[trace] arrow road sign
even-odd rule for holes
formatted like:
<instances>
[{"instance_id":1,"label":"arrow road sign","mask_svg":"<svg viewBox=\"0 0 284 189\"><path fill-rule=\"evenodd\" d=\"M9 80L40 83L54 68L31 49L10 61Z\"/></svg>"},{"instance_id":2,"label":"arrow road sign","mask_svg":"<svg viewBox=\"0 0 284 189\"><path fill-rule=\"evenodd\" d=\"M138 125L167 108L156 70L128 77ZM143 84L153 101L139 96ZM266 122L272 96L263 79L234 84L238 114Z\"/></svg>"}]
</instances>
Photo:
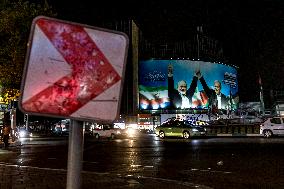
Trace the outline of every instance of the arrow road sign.
<instances>
[{"instance_id":1,"label":"arrow road sign","mask_svg":"<svg viewBox=\"0 0 284 189\"><path fill-rule=\"evenodd\" d=\"M30 114L51 116L69 118L81 120L95 120L112 121L117 117L122 89L122 82L125 68L128 45L128 38L124 33L102 29L45 17L37 17L33 22L31 34L22 85L22 94L20 102L20 107L22 111Z\"/></svg>"}]
</instances>

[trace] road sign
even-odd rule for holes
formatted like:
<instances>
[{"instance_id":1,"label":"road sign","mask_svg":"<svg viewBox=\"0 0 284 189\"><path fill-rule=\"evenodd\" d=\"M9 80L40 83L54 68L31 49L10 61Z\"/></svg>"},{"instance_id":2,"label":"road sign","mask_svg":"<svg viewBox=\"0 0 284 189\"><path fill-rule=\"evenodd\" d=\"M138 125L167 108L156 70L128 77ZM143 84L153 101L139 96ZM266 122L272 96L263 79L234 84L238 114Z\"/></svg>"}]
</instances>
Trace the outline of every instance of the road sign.
<instances>
[{"instance_id":1,"label":"road sign","mask_svg":"<svg viewBox=\"0 0 284 189\"><path fill-rule=\"evenodd\" d=\"M80 120L94 120L111 121L115 119L118 113L119 109L128 45L128 37L123 33L60 20L46 17L37 17L33 21L22 84L22 93L20 101L20 107L22 111L29 114L68 118Z\"/></svg>"}]
</instances>

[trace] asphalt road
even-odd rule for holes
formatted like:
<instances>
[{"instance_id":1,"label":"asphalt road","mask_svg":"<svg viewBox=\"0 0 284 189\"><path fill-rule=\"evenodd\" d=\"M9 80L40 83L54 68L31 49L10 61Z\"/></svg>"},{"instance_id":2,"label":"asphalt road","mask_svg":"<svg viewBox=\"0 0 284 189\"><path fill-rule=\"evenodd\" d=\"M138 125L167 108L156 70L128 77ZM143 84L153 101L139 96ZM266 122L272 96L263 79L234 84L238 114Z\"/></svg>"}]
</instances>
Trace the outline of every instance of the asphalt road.
<instances>
[{"instance_id":1,"label":"asphalt road","mask_svg":"<svg viewBox=\"0 0 284 189\"><path fill-rule=\"evenodd\" d=\"M284 152L283 150L284 138L273 138L267 139L259 137L247 138L199 138L186 140L173 138L163 139L158 138L154 135L148 135L144 134L133 138L127 138L111 140L104 139L100 140L96 140L91 137L86 137L85 141L83 159L83 171L122 176L137 177L150 180L161 179L178 183L182 182L196 184L213 188L284 188ZM24 139L21 146L12 147L8 150L0 152L0 163L7 163L15 165L19 165L57 169L66 169L67 165L68 143L68 138L58 138L40 138Z\"/></svg>"}]
</instances>

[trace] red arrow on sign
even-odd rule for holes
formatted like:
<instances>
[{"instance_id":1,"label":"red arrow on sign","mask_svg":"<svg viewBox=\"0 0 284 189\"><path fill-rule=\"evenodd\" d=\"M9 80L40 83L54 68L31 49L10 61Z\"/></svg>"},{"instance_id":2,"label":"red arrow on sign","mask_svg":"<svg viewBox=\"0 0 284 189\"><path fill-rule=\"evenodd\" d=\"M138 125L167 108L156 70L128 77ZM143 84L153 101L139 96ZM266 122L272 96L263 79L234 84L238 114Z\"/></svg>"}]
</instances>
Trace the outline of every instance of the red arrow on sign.
<instances>
[{"instance_id":1,"label":"red arrow on sign","mask_svg":"<svg viewBox=\"0 0 284 189\"><path fill-rule=\"evenodd\" d=\"M57 50L71 67L71 72L67 75L64 76L43 90L23 102L21 106L25 111L64 116L69 116L90 101L108 89L122 79L100 49L86 31L83 26L61 22L44 18L40 18L35 23L42 31Z\"/></svg>"}]
</instances>

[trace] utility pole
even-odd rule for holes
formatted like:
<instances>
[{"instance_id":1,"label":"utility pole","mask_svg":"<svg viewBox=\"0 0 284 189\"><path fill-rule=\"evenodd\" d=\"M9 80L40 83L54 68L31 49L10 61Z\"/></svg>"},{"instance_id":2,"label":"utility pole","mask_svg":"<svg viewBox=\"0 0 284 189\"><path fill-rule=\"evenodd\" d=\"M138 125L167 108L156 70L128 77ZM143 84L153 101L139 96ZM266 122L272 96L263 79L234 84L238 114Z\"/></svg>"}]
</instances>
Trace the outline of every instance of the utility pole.
<instances>
[{"instance_id":1,"label":"utility pole","mask_svg":"<svg viewBox=\"0 0 284 189\"><path fill-rule=\"evenodd\" d=\"M262 112L262 116L266 115L265 114L264 98L263 95L263 88L261 84L260 86L260 100Z\"/></svg>"},{"instance_id":2,"label":"utility pole","mask_svg":"<svg viewBox=\"0 0 284 189\"><path fill-rule=\"evenodd\" d=\"M265 114L265 108L264 101L263 92L262 81L260 75L261 74L258 74L259 78L260 92L260 100L262 112L262 116L266 115Z\"/></svg>"}]
</instances>

